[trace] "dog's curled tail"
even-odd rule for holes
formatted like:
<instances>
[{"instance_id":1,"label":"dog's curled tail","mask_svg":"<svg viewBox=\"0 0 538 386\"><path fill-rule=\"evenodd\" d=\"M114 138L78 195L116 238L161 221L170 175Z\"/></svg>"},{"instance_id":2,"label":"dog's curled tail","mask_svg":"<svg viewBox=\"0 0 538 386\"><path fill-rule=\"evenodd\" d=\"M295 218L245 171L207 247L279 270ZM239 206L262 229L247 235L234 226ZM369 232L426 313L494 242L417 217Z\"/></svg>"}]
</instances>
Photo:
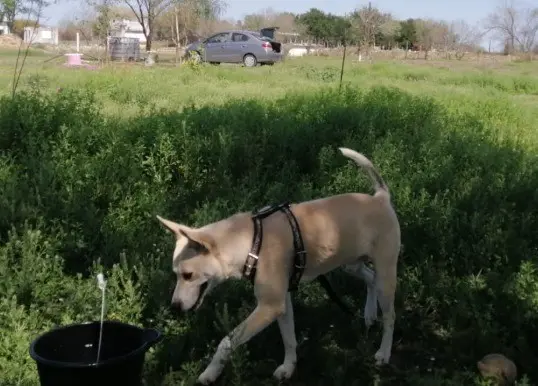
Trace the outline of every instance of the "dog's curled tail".
<instances>
[{"instance_id":1,"label":"dog's curled tail","mask_svg":"<svg viewBox=\"0 0 538 386\"><path fill-rule=\"evenodd\" d=\"M388 197L390 197L390 193L387 185L370 160L362 154L348 148L340 147L339 149L344 156L352 160L359 166L366 170L373 183L376 193L382 193Z\"/></svg>"}]
</instances>

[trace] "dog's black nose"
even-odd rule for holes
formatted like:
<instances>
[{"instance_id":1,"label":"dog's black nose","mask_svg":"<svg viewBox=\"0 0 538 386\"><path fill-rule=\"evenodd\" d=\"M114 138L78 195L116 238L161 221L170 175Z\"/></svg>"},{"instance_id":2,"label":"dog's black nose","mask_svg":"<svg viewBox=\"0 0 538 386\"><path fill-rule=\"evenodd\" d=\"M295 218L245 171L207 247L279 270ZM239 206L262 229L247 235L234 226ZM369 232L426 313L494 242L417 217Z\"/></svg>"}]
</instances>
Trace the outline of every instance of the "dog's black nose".
<instances>
[{"instance_id":1,"label":"dog's black nose","mask_svg":"<svg viewBox=\"0 0 538 386\"><path fill-rule=\"evenodd\" d=\"M182 303L179 299L178 301L173 301L171 302L171 306L172 310L179 313L180 312L182 312Z\"/></svg>"}]
</instances>

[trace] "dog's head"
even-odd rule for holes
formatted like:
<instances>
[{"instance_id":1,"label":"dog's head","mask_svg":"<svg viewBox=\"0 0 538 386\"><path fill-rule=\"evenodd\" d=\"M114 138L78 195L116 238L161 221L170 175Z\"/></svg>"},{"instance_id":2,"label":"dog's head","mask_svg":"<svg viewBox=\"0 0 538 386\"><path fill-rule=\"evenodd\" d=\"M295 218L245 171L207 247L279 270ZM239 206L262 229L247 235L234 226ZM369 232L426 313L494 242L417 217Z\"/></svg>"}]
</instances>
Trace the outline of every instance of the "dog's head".
<instances>
[{"instance_id":1,"label":"dog's head","mask_svg":"<svg viewBox=\"0 0 538 386\"><path fill-rule=\"evenodd\" d=\"M171 303L173 307L186 311L192 308L198 309L208 292L223 280L224 276L221 265L219 261L219 252L215 241L210 233L202 229L191 228L157 216L158 220L169 230L174 234L176 242L172 260L173 270L177 277L177 280Z\"/></svg>"}]
</instances>

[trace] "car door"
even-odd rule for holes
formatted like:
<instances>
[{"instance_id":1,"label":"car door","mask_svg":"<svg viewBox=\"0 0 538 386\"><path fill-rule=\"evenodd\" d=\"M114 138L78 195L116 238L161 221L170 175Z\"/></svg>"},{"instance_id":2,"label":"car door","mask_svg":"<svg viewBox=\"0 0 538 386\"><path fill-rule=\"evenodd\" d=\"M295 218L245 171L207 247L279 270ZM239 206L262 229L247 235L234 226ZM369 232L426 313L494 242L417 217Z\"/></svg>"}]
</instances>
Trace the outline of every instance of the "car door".
<instances>
[{"instance_id":1,"label":"car door","mask_svg":"<svg viewBox=\"0 0 538 386\"><path fill-rule=\"evenodd\" d=\"M245 34L237 32L233 32L231 36L231 40L229 44L230 49L229 50L229 55L230 61L237 62L242 62L244 55L253 50L249 46L252 42L252 38Z\"/></svg>"},{"instance_id":2,"label":"car door","mask_svg":"<svg viewBox=\"0 0 538 386\"><path fill-rule=\"evenodd\" d=\"M204 48L204 61L209 62L221 62L225 61L225 53L226 44L229 43L229 32L223 32L212 36L205 41Z\"/></svg>"}]
</instances>

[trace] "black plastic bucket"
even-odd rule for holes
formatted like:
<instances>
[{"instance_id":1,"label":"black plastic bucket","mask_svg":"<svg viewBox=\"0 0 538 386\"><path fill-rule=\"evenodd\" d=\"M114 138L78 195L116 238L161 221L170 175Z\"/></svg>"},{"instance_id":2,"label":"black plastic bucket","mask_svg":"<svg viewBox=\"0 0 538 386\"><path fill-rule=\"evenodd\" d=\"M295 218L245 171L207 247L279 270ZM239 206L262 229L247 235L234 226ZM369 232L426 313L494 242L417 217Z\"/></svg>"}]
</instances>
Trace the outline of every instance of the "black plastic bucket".
<instances>
[{"instance_id":1,"label":"black plastic bucket","mask_svg":"<svg viewBox=\"0 0 538 386\"><path fill-rule=\"evenodd\" d=\"M74 324L48 331L34 340L30 346L30 356L36 361L41 386L113 386L140 386L143 364L147 350L162 339L162 334L154 329L144 329L131 325L114 321L104 321L103 326L100 360L96 364L100 327L100 321L78 324Z\"/></svg>"}]
</instances>

